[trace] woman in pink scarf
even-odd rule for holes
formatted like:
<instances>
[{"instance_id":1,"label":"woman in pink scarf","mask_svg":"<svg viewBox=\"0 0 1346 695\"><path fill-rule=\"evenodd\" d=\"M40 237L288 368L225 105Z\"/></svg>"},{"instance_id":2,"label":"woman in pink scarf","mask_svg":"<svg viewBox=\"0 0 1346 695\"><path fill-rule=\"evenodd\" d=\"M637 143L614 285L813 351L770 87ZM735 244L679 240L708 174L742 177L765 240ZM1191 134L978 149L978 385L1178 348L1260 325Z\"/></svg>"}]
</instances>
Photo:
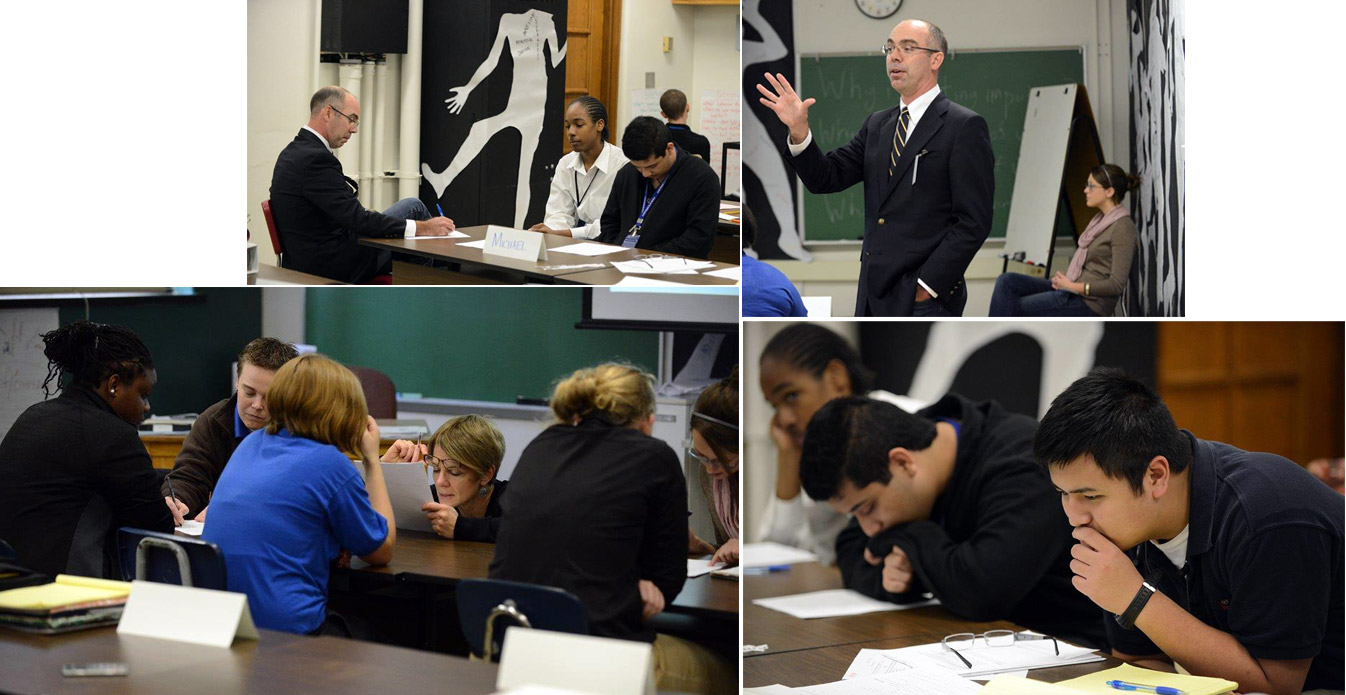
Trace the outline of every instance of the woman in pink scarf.
<instances>
[{"instance_id":1,"label":"woman in pink scarf","mask_svg":"<svg viewBox=\"0 0 1346 695\"><path fill-rule=\"evenodd\" d=\"M989 316L1110 316L1126 286L1137 242L1137 232L1128 210L1120 204L1127 190L1134 190L1139 184L1139 179L1113 164L1105 164L1094 168L1089 175L1085 191L1087 206L1099 210L1079 239L1077 248L1066 271L1057 273L1049 280L1016 273L1004 273L997 280L990 306Z\"/></svg>"},{"instance_id":2,"label":"woman in pink scarf","mask_svg":"<svg viewBox=\"0 0 1346 695\"><path fill-rule=\"evenodd\" d=\"M739 373L736 365L730 376L705 389L695 403L691 418L692 446L688 453L701 464L701 483L714 512L713 517L719 549L714 551L713 562L728 566L737 564L739 559L738 469L738 417ZM689 554L708 554L714 548L693 534L689 528Z\"/></svg>"}]
</instances>

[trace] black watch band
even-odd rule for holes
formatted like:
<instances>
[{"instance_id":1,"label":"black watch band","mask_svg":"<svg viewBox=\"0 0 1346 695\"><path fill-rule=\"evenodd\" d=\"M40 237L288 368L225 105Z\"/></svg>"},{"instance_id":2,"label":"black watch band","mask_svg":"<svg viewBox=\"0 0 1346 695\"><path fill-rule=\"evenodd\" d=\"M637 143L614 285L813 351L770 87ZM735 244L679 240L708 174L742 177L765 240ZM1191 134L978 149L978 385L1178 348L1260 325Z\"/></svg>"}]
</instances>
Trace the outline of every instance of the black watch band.
<instances>
[{"instance_id":1,"label":"black watch band","mask_svg":"<svg viewBox=\"0 0 1346 695\"><path fill-rule=\"evenodd\" d=\"M1125 611L1121 614L1115 616L1116 622L1123 628L1129 630L1134 628L1135 620L1150 598L1156 591L1155 587L1143 580L1141 587Z\"/></svg>"}]
</instances>

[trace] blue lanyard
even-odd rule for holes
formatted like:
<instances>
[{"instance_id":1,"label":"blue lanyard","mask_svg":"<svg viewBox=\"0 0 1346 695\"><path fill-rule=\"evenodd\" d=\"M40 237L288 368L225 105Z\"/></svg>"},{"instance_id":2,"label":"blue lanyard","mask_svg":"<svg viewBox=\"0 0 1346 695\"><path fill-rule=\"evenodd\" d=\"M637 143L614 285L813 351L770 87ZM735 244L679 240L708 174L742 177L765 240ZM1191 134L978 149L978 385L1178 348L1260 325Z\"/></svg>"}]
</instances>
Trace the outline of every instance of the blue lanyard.
<instances>
[{"instance_id":1,"label":"blue lanyard","mask_svg":"<svg viewBox=\"0 0 1346 695\"><path fill-rule=\"evenodd\" d=\"M651 195L649 191L649 186L647 181L646 190L642 203L642 207L636 222L632 230L632 235L638 236L643 225L643 222L653 204L671 177L671 170L664 178L664 179Z\"/></svg>"}]
</instances>

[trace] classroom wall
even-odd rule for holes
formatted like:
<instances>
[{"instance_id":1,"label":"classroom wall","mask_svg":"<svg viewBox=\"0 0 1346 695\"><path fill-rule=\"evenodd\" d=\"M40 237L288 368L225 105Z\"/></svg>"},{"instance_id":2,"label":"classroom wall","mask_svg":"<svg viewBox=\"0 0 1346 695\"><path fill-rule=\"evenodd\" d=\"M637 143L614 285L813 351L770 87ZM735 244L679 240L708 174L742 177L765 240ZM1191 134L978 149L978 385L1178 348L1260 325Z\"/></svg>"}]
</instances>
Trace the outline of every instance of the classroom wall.
<instances>
[{"instance_id":1,"label":"classroom wall","mask_svg":"<svg viewBox=\"0 0 1346 695\"><path fill-rule=\"evenodd\" d=\"M653 88L660 90L675 88L683 90L692 102L688 124L694 130L700 129L700 92L710 89L739 89L737 69L729 70L725 66L739 66L739 52L735 50L738 34L738 8L731 6L699 6L673 5L665 0L640 0L624 4L621 20L620 53L618 87L618 127L613 129L615 138L620 144L620 134L633 117L631 92L646 88L646 72L655 73ZM662 39L667 36L673 38L673 50L667 54L662 51Z\"/></svg>"},{"instance_id":2,"label":"classroom wall","mask_svg":"<svg viewBox=\"0 0 1346 695\"><path fill-rule=\"evenodd\" d=\"M1126 0L1023 0L1011 4L992 0L961 0L957 4L932 0L906 0L897 16L881 20L870 20L849 4L843 7L827 0L794 0L795 53L851 53L877 49L897 22L910 18L928 19L942 28L952 49L1086 46L1085 81L1107 160L1129 167L1129 136L1128 45ZM834 317L853 316L860 243L821 244L806 244L817 267L785 262L776 264L793 280L803 296L832 295ZM967 281L969 297L964 316L986 316L995 279L1000 272L1003 240L989 240L968 268ZM1068 263L1072 244L1060 242L1057 248L1053 270Z\"/></svg>"}]
</instances>

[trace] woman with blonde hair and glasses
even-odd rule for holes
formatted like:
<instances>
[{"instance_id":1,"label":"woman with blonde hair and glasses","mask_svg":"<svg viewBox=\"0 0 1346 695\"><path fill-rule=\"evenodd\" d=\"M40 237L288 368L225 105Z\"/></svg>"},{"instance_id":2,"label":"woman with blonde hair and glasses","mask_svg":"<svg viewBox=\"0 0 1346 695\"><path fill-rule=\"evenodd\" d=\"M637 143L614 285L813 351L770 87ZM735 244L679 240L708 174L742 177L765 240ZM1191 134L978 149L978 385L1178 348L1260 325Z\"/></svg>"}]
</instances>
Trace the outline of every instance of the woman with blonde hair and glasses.
<instances>
[{"instance_id":1,"label":"woman with blonde hair and glasses","mask_svg":"<svg viewBox=\"0 0 1346 695\"><path fill-rule=\"evenodd\" d=\"M653 643L656 684L662 690L704 693L735 692L736 675L730 662L698 644L656 632L644 623L677 597L685 582L688 537L686 485L678 456L666 443L652 436L655 413L654 378L629 365L610 363L576 371L557 385L550 403L556 421L524 448L511 479L490 577L557 587L573 593L585 607L591 635Z\"/></svg>"},{"instance_id":2,"label":"woman with blonde hair and glasses","mask_svg":"<svg viewBox=\"0 0 1346 695\"><path fill-rule=\"evenodd\" d=\"M502 510L501 503L508 481L496 479L505 451L505 441L502 433L488 418L472 414L452 418L439 427L432 437L429 446L404 440L397 440L382 457L385 462L422 461L433 472L437 501L425 503L422 509L435 532L443 538L494 543L498 532Z\"/></svg>"},{"instance_id":3,"label":"woman with blonde hair and glasses","mask_svg":"<svg viewBox=\"0 0 1346 695\"><path fill-rule=\"evenodd\" d=\"M243 439L217 482L203 539L218 544L226 557L229 590L247 594L256 626L289 632L369 638L372 632L326 609L330 562L344 549L376 566L390 562L395 542L395 521L378 458L379 430L367 407L359 381L347 368L325 356L307 353L287 362L276 373L267 395L270 423ZM365 472L364 481L350 457L358 457Z\"/></svg>"}]
</instances>

